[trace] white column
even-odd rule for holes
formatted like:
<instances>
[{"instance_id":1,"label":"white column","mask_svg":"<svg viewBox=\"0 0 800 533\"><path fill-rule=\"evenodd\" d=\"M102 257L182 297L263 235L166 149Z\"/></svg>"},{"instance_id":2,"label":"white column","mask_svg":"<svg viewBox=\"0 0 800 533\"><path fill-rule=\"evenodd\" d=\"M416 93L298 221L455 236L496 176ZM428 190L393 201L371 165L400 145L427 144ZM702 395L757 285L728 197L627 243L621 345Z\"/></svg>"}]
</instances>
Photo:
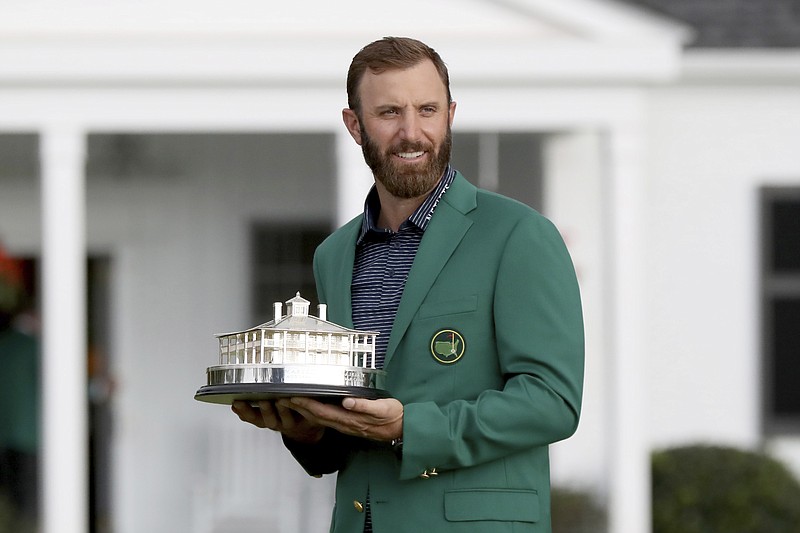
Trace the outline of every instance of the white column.
<instances>
[{"instance_id":1,"label":"white column","mask_svg":"<svg viewBox=\"0 0 800 533\"><path fill-rule=\"evenodd\" d=\"M340 226L362 212L365 198L374 181L371 171L364 161L361 149L354 141L342 124L341 130L336 133L337 183L336 198L337 202L336 217L337 226Z\"/></svg>"},{"instance_id":2,"label":"white column","mask_svg":"<svg viewBox=\"0 0 800 533\"><path fill-rule=\"evenodd\" d=\"M84 132L76 128L52 128L43 132L41 139L42 243L43 395L42 494L41 511L43 533L86 533L88 529L88 464L87 355L85 201L85 169L86 137Z\"/></svg>"},{"instance_id":3,"label":"white column","mask_svg":"<svg viewBox=\"0 0 800 533\"><path fill-rule=\"evenodd\" d=\"M563 235L576 269L580 286L585 329L586 357L582 415L578 431L574 436L551 447L551 469L554 485L584 484L606 498L608 474L607 465L597 458L607 458L608 434L607 369L609 356L607 352L609 332L606 324L608 308L603 301L613 295L606 285L608 278L606 270L607 232L603 224L606 202L600 201L604 196L606 172L604 133L594 129L576 130L547 134L542 147L545 180L543 213L554 222Z\"/></svg>"},{"instance_id":4,"label":"white column","mask_svg":"<svg viewBox=\"0 0 800 533\"><path fill-rule=\"evenodd\" d=\"M646 436L646 400L644 384L647 352L642 336L646 322L642 312L645 286L644 270L643 209L645 198L641 125L634 122L627 122L613 128L607 137L608 172L607 225L610 237L608 263L610 293L608 314L610 319L609 362L609 473L609 533L645 533L651 531L651 496L649 446Z\"/></svg>"}]
</instances>

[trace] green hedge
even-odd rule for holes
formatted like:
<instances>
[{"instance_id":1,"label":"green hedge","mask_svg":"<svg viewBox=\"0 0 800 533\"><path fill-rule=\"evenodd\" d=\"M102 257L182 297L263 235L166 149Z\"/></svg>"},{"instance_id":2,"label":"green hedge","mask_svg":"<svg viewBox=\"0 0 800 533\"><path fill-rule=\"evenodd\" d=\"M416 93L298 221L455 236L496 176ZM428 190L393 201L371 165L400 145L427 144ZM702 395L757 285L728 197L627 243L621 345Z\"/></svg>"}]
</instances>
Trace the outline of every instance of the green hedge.
<instances>
[{"instance_id":1,"label":"green hedge","mask_svg":"<svg viewBox=\"0 0 800 533\"><path fill-rule=\"evenodd\" d=\"M552 490L551 510L552 526L552 533L603 533L607 532L606 521L606 513L603 507L599 504L590 491L555 486Z\"/></svg>"},{"instance_id":2,"label":"green hedge","mask_svg":"<svg viewBox=\"0 0 800 533\"><path fill-rule=\"evenodd\" d=\"M766 455L727 447L695 445L657 451L652 458L653 504L653 533L800 533L800 485L783 464Z\"/></svg>"},{"instance_id":3,"label":"green hedge","mask_svg":"<svg viewBox=\"0 0 800 533\"><path fill-rule=\"evenodd\" d=\"M30 520L26 520L19 517L7 494L0 490L0 533L35 533L37 530L36 524Z\"/></svg>"}]
</instances>

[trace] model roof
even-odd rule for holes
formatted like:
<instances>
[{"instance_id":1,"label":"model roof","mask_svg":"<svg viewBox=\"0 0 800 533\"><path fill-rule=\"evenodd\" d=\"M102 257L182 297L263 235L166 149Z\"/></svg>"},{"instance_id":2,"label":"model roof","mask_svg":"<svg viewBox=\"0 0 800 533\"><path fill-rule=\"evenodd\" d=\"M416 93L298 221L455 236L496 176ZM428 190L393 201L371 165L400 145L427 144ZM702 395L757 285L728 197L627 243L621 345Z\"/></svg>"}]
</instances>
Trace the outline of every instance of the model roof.
<instances>
[{"instance_id":1,"label":"model roof","mask_svg":"<svg viewBox=\"0 0 800 533\"><path fill-rule=\"evenodd\" d=\"M217 334L216 337L220 337L239 334L256 329L283 331L305 331L318 333L349 334L353 333L362 334L378 334L378 332L349 329L323 319L309 315L308 310L310 302L300 296L299 291L296 296L286 302L288 313L280 318L267 322L246 330Z\"/></svg>"}]
</instances>

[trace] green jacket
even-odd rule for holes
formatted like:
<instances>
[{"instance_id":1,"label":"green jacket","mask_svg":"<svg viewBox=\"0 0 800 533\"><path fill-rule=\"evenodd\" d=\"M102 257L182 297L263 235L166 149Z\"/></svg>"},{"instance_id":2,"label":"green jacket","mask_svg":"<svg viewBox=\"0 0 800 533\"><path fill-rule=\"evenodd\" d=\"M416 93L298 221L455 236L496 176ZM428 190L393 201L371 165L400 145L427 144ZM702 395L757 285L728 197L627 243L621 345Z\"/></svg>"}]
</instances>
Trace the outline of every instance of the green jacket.
<instances>
[{"instance_id":1,"label":"green jacket","mask_svg":"<svg viewBox=\"0 0 800 533\"><path fill-rule=\"evenodd\" d=\"M459 174L437 207L422 240L405 287L387 349L385 381L378 384L404 404L403 449L400 458L387 444L364 441L330 431L319 445L305 447L289 446L296 458L312 476L339 471L331 532L361 533L365 516L359 506L369 497L375 533L414 532L550 532L549 444L568 437L576 431L581 404L584 355L583 325L579 291L572 263L559 233L547 219L523 204L474 187ZM360 215L331 235L316 251L314 269L320 302L327 303L329 320L351 327L351 283L356 239L361 225Z\"/></svg>"}]
</instances>

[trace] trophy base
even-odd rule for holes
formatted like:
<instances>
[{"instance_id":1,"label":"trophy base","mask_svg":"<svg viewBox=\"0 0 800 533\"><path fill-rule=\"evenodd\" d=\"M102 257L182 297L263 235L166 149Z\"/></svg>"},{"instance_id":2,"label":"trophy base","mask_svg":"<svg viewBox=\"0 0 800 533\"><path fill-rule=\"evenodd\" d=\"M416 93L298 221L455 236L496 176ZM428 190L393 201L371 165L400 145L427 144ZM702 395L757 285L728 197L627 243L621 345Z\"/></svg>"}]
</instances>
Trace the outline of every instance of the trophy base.
<instances>
[{"instance_id":1,"label":"trophy base","mask_svg":"<svg viewBox=\"0 0 800 533\"><path fill-rule=\"evenodd\" d=\"M197 400L204 402L229 405L238 400L254 403L263 400L271 400L296 396L310 397L329 403L336 403L344 397L357 397L371 399L378 399L391 397L386 390L368 387L291 383L231 383L218 385L207 385L200 388L193 397Z\"/></svg>"},{"instance_id":2,"label":"trophy base","mask_svg":"<svg viewBox=\"0 0 800 533\"><path fill-rule=\"evenodd\" d=\"M333 401L347 396L374 399L390 397L386 391L374 387L375 378L385 373L381 370L347 366L307 364L236 364L212 366L207 369L207 384L199 389L195 395L196 400L213 403L230 404L236 400L255 402L293 396L304 396Z\"/></svg>"}]
</instances>

